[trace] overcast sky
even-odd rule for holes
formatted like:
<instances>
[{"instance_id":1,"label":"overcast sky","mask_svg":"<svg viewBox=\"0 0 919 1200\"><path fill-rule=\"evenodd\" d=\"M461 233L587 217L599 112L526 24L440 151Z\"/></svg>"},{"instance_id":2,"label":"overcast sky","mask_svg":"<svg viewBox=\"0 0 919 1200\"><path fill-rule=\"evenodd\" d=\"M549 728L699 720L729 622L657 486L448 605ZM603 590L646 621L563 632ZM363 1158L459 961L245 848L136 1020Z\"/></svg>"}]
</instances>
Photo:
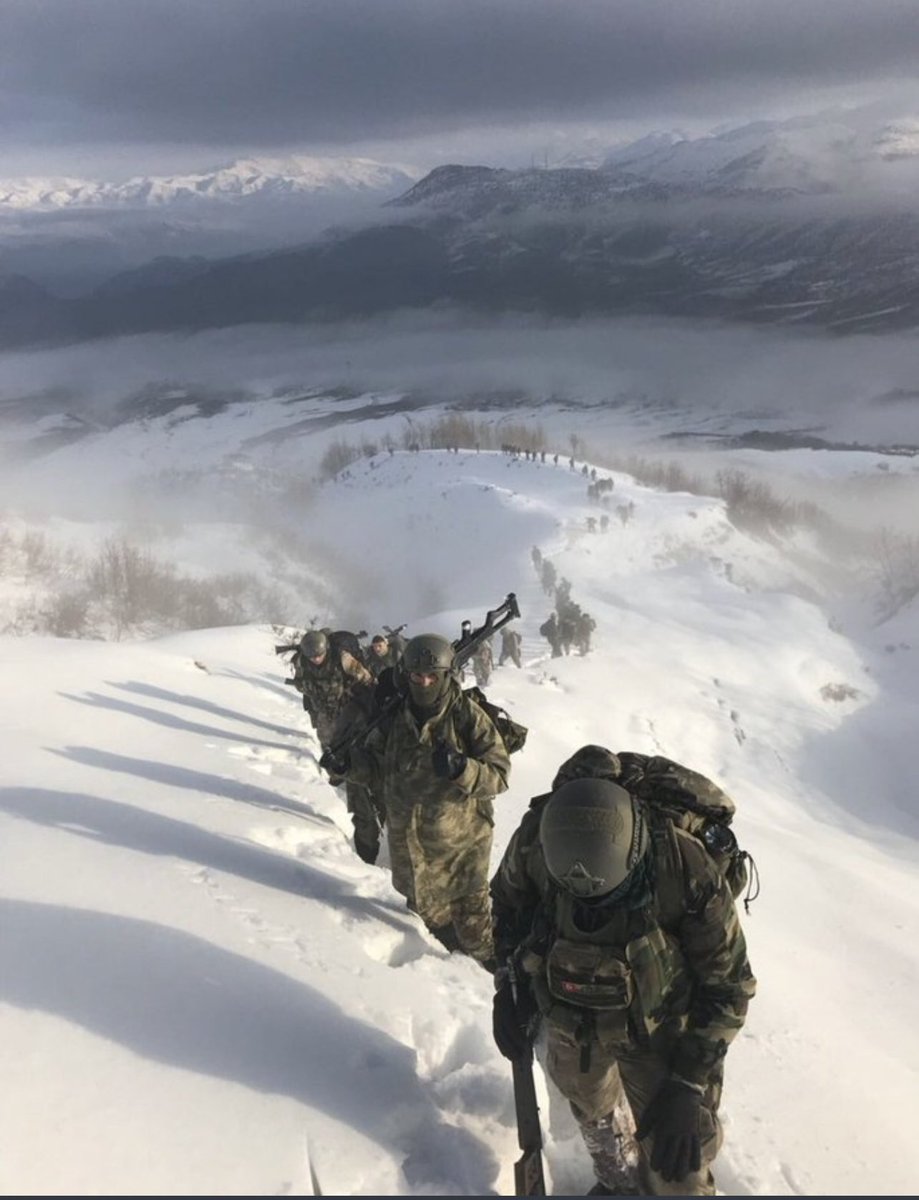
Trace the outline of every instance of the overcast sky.
<instances>
[{"instance_id":1,"label":"overcast sky","mask_svg":"<svg viewBox=\"0 0 919 1200\"><path fill-rule=\"evenodd\" d=\"M361 153L428 166L447 160L517 163L544 153L556 158L592 137L614 141L666 126L696 133L726 122L792 114L834 105L877 104L896 115L919 114L919 6L915 0L0 0L0 134L4 150L3 174L92 173L123 177L136 172L193 169L243 154Z\"/></svg>"}]
</instances>

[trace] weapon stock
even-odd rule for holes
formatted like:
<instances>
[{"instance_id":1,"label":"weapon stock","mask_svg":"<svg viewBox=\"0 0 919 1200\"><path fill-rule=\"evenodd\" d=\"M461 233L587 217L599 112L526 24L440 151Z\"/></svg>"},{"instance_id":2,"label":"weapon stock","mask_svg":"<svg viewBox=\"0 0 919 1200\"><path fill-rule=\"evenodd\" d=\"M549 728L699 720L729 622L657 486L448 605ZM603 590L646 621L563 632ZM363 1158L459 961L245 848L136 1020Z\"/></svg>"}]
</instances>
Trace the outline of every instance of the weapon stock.
<instances>
[{"instance_id":1,"label":"weapon stock","mask_svg":"<svg viewBox=\"0 0 919 1200\"><path fill-rule=\"evenodd\" d=\"M275 644L274 651L277 656L283 653L292 652L299 649L299 643L284 645Z\"/></svg>"}]
</instances>

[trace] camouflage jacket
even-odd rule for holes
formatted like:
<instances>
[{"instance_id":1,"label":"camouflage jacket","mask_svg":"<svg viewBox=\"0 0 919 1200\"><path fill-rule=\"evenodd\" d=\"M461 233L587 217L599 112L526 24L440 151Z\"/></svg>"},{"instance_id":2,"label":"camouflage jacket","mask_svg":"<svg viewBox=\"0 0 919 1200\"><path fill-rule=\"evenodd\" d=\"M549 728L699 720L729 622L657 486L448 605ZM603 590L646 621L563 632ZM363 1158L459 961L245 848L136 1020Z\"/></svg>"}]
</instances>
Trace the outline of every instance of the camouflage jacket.
<instances>
[{"instance_id":1,"label":"camouflage jacket","mask_svg":"<svg viewBox=\"0 0 919 1200\"><path fill-rule=\"evenodd\" d=\"M539 818L549 795L535 798L511 840L491 884L498 961L515 952L531 980L536 1000L546 1020L577 1041L588 1032L614 1053L615 1045L652 1045L668 1057L673 1074L703 1086L718 1073L725 1050L743 1024L756 985L747 959L746 946L730 889L701 843L664 818L651 813L651 877L654 881L650 901L637 909L611 907L598 927L595 918L585 934L576 901L549 878L539 839ZM591 982L600 978L616 984L599 1004L591 999Z\"/></svg>"},{"instance_id":2,"label":"camouflage jacket","mask_svg":"<svg viewBox=\"0 0 919 1200\"><path fill-rule=\"evenodd\" d=\"M385 654L379 655L372 649L367 655L367 668L376 680L384 670L396 667L400 660L400 656L390 643Z\"/></svg>"},{"instance_id":3,"label":"camouflage jacket","mask_svg":"<svg viewBox=\"0 0 919 1200\"><path fill-rule=\"evenodd\" d=\"M321 742L325 744L330 741L337 723L347 709L371 709L374 680L370 672L346 650L336 651L333 647L319 667L302 659L298 666L300 690L303 696L303 705L312 718Z\"/></svg>"},{"instance_id":4,"label":"camouflage jacket","mask_svg":"<svg viewBox=\"0 0 919 1200\"><path fill-rule=\"evenodd\" d=\"M414 902L422 916L437 903L457 899L488 886L493 820L493 797L506 789L511 762L501 736L489 716L453 680L443 704L436 714L419 726L408 704L401 706L392 717L371 731L362 745L354 748L347 777L370 788L385 806L394 886ZM468 757L463 771L456 780L440 778L433 771L432 753L440 740Z\"/></svg>"}]
</instances>

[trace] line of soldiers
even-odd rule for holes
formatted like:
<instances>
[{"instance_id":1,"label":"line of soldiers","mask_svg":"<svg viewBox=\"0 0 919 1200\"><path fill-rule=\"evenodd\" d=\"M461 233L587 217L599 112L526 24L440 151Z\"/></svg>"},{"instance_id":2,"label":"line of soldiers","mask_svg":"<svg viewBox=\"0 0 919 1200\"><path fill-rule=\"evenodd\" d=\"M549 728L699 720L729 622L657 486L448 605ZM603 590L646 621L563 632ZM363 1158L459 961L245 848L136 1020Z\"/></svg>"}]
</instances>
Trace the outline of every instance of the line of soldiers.
<instances>
[{"instance_id":1,"label":"line of soldiers","mask_svg":"<svg viewBox=\"0 0 919 1200\"><path fill-rule=\"evenodd\" d=\"M573 646L582 657L590 652L592 635L596 627L596 620L571 599L571 583L566 579L557 580L557 571L553 564L542 556L538 548L534 546L531 552L531 558L547 594L554 592L555 608L539 628L539 632L550 644L552 658L570 654Z\"/></svg>"},{"instance_id":2,"label":"line of soldiers","mask_svg":"<svg viewBox=\"0 0 919 1200\"><path fill-rule=\"evenodd\" d=\"M647 757L591 745L582 747L560 766L547 793L533 799L489 881L495 797L508 788L511 764L507 748L493 719L461 686L453 642L433 633L415 636L377 677L327 629L305 634L298 657L303 703L325 748L379 712L380 690L403 697L389 718L320 760L332 783L345 782L359 855L374 862L382 821L387 823L393 885L444 948L471 956L495 977L493 1033L500 1052L513 1061L530 1054L538 1029L545 1035L547 1070L578 1122L598 1180L591 1194L617 1194L628 1188L650 1195L714 1195L711 1165L723 1140L719 1116L725 1052L743 1024L755 986L731 888L702 844L641 798L632 778ZM372 641L371 655L396 655L391 638Z\"/></svg>"}]
</instances>

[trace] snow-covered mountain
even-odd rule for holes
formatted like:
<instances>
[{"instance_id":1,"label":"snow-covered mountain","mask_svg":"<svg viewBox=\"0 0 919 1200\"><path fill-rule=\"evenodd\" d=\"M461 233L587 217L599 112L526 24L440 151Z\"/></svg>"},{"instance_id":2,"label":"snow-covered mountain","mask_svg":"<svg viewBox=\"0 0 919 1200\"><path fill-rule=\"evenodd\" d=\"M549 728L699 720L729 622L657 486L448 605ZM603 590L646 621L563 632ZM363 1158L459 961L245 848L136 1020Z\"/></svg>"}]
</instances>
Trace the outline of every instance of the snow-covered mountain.
<instances>
[{"instance_id":1,"label":"snow-covered mountain","mask_svg":"<svg viewBox=\"0 0 919 1200\"><path fill-rule=\"evenodd\" d=\"M93 278L80 260L85 286L54 289L71 249L59 250L60 243L0 247L0 271L47 286L51 297L17 282L12 289L23 303L0 298L0 345L102 337L153 330L215 328L258 322L321 321L435 305L479 312L509 311L569 318L636 313L816 327L839 333L914 328L919 322L919 219L913 199L919 182L919 120L875 121L862 114L831 114L804 120L759 122L698 138L660 132L607 152L602 165L517 169L445 163L407 187L408 173L361 162L340 169L312 160L239 163L208 175L124 184L126 211L144 215L143 236L123 265L130 273L117 279L108 227L98 252L109 266ZM29 195L84 195L77 185ZM114 208L88 206L78 212L110 216ZM145 264L158 257L170 259L147 270ZM188 267L173 260L198 256ZM28 211L30 222L49 215Z\"/></svg>"},{"instance_id":2,"label":"snow-covered mountain","mask_svg":"<svg viewBox=\"0 0 919 1200\"><path fill-rule=\"evenodd\" d=\"M478 217L500 205L503 213L525 206L577 210L587 204L615 204L628 200L641 201L688 200L692 198L787 200L802 196L881 197L910 201L919 178L919 117L879 123L860 113L800 117L784 121L759 121L693 138L674 131L657 131L606 151L544 169L513 170L449 166L437 168L393 204L400 206L425 205Z\"/></svg>"},{"instance_id":3,"label":"snow-covered mountain","mask_svg":"<svg viewBox=\"0 0 919 1200\"><path fill-rule=\"evenodd\" d=\"M909 117L900 121L874 123L852 113L848 117L798 118L781 122L759 121L693 139L672 133L656 133L610 151L600 168L616 186L628 190L651 184L710 195L750 192L799 194L844 193L859 189L875 192L888 187L900 187L919 176L919 119ZM901 168L908 162L914 170L907 176Z\"/></svg>"},{"instance_id":4,"label":"snow-covered mountain","mask_svg":"<svg viewBox=\"0 0 919 1200\"><path fill-rule=\"evenodd\" d=\"M0 211L30 212L85 208L168 207L212 201L221 202L260 199L286 200L299 197L374 193L383 197L395 195L413 183L419 174L413 168L381 163L370 159L295 156L283 158L246 158L199 173L169 176L138 176L119 183L71 178L44 178L0 179Z\"/></svg>"}]
</instances>

